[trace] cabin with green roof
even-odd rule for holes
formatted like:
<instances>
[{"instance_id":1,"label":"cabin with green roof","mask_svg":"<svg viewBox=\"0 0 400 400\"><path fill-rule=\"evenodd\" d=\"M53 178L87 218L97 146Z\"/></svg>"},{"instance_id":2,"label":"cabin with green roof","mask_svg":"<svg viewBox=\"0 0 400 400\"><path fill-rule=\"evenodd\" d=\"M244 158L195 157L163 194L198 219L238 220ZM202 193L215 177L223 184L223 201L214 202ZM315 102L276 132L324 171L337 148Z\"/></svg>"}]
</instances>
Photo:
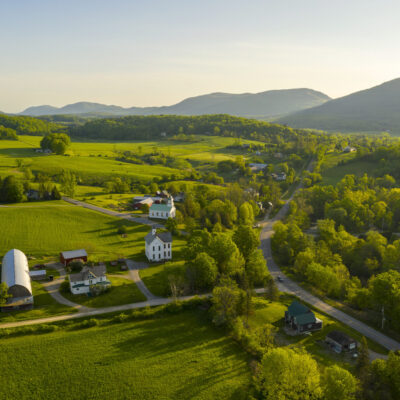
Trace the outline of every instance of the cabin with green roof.
<instances>
[{"instance_id":1,"label":"cabin with green roof","mask_svg":"<svg viewBox=\"0 0 400 400\"><path fill-rule=\"evenodd\" d=\"M309 308L295 300L291 304L285 312L285 326L296 333L300 333L314 331L322 329L322 320L318 319L315 315Z\"/></svg>"}]
</instances>

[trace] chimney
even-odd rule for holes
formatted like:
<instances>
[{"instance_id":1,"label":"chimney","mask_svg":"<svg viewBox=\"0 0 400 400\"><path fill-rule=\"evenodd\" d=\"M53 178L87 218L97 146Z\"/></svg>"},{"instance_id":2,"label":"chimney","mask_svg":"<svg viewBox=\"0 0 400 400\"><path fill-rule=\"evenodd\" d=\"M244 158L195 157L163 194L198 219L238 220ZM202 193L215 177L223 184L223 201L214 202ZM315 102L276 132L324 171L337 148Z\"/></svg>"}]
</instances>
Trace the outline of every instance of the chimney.
<instances>
[{"instance_id":1,"label":"chimney","mask_svg":"<svg viewBox=\"0 0 400 400\"><path fill-rule=\"evenodd\" d=\"M152 235L155 236L157 231L157 230L154 226L152 229Z\"/></svg>"}]
</instances>

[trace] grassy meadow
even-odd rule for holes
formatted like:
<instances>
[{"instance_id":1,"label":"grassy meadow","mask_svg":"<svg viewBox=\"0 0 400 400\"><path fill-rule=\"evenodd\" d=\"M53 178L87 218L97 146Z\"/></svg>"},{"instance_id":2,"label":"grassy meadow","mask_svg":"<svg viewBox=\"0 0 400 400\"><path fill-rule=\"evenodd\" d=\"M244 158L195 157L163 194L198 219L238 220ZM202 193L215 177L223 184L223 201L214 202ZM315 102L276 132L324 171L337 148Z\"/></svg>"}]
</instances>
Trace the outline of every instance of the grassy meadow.
<instances>
[{"instance_id":1,"label":"grassy meadow","mask_svg":"<svg viewBox=\"0 0 400 400\"><path fill-rule=\"evenodd\" d=\"M25 165L30 167L34 171L52 175L60 173L63 169L67 169L79 175L83 173L89 177L96 177L109 178L117 175L124 178L131 178L145 182L164 175L180 175L181 170L159 165L140 165L122 162L115 160L119 152L128 151L140 152L142 154L150 153L156 149L169 155L190 160L199 163L211 163L234 158L240 153L236 150L225 148L235 143L235 138L213 137L197 137L195 142L163 141L131 142L122 143L108 142L85 142L73 141L65 156L49 155L34 152L35 148L39 148L41 137L35 136L20 136L18 141L0 141L0 176L5 176L9 174L20 174L16 165L16 159L23 159ZM258 143L248 140L243 140L242 143Z\"/></svg>"},{"instance_id":2,"label":"grassy meadow","mask_svg":"<svg viewBox=\"0 0 400 400\"><path fill-rule=\"evenodd\" d=\"M169 314L153 319L92 327L88 329L72 330L9 338L5 338L0 341L0 364L4 367L0 379L0 399L70 399L136 399L147 400L188 399L207 400L242 399L246 398L246 389L250 382L250 375L247 356L234 342L210 325L208 321L197 312L185 312L178 314Z\"/></svg>"},{"instance_id":3,"label":"grassy meadow","mask_svg":"<svg viewBox=\"0 0 400 400\"><path fill-rule=\"evenodd\" d=\"M0 207L0 229L7 233L0 242L0 255L12 248L18 248L26 254L38 257L58 257L59 252L69 250L84 248L88 251L89 258L93 260L112 259L120 256L131 257L140 257L144 251L144 236L149 232L149 227L105 215L60 201L61 202L29 203L23 203L9 207ZM123 238L117 232L118 228L123 225L127 226L127 237Z\"/></svg>"},{"instance_id":4,"label":"grassy meadow","mask_svg":"<svg viewBox=\"0 0 400 400\"><path fill-rule=\"evenodd\" d=\"M352 174L359 177L363 176L366 172L369 175L373 176L376 166L374 163L363 161L357 161L339 165L340 162L352 160L355 156L355 153L332 153L328 154L321 167L321 172L323 179L322 184L327 185L336 185L345 175Z\"/></svg>"},{"instance_id":5,"label":"grassy meadow","mask_svg":"<svg viewBox=\"0 0 400 400\"><path fill-rule=\"evenodd\" d=\"M139 271L140 277L149 290L154 294L161 297L165 297L170 295L170 291L168 277L170 275L179 276L183 276L185 272L184 267L184 261L179 261L175 262L167 262L163 264L155 265L150 265L149 268L143 269Z\"/></svg>"}]
</instances>

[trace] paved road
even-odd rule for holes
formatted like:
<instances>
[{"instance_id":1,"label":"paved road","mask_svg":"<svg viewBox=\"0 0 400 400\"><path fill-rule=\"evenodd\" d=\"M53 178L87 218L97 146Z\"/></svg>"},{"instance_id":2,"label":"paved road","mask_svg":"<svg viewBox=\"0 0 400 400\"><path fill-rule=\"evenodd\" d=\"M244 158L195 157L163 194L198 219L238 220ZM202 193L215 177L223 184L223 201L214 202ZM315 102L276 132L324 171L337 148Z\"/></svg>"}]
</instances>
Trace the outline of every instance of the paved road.
<instances>
[{"instance_id":1,"label":"paved road","mask_svg":"<svg viewBox=\"0 0 400 400\"><path fill-rule=\"evenodd\" d=\"M146 216L141 215L136 217L132 216L132 214L126 213L122 213L107 209L96 206L82 201L77 200L67 197L62 197L63 200L71 204L72 204L108 215L115 217L124 219L141 224L157 227L155 228L160 229L164 228L164 225L157 222L151 220Z\"/></svg>"},{"instance_id":2,"label":"paved road","mask_svg":"<svg viewBox=\"0 0 400 400\"><path fill-rule=\"evenodd\" d=\"M141 263L130 260L127 259L125 262L128 267L130 276L132 281L133 280L136 284L137 286L144 296L146 296L147 300L153 300L160 299L160 297L156 296L152 293L150 292L141 279L139 274L139 270L142 269L146 268L149 266L145 263Z\"/></svg>"},{"instance_id":3,"label":"paved road","mask_svg":"<svg viewBox=\"0 0 400 400\"><path fill-rule=\"evenodd\" d=\"M294 195L292 196L280 210L275 217L269 220L267 219L263 222L263 226L261 234L261 248L267 263L268 268L272 276L275 280L279 276L283 278L283 282L276 282L280 291L296 295L299 298L354 329L366 337L378 343L389 350L400 350L400 343L394 340L356 319L324 302L320 299L308 292L286 276L284 274L274 260L272 256L271 243L271 238L273 234L273 227L274 223L282 219L288 212L290 203ZM301 183L298 188L301 188Z\"/></svg>"}]
</instances>

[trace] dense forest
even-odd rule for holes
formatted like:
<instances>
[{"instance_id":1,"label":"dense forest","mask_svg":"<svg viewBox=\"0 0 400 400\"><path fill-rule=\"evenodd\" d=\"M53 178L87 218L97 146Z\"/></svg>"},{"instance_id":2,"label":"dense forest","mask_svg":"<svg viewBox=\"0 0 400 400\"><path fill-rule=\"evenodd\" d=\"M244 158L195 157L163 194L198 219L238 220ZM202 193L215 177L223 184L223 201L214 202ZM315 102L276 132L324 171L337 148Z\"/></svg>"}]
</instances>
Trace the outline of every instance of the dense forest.
<instances>
[{"instance_id":1,"label":"dense forest","mask_svg":"<svg viewBox=\"0 0 400 400\"><path fill-rule=\"evenodd\" d=\"M188 135L208 135L238 137L260 140L276 135L295 136L298 132L289 127L260 121L222 114L220 115L188 116L133 116L118 118L108 118L92 120L87 122L82 126L78 126L71 130L71 135L86 138L102 138L110 140L141 140L158 138L162 137L163 132L167 137L182 133Z\"/></svg>"},{"instance_id":2,"label":"dense forest","mask_svg":"<svg viewBox=\"0 0 400 400\"><path fill-rule=\"evenodd\" d=\"M353 307L362 310L368 310L369 316L379 318L382 307L384 307L388 327L400 332L399 304L400 294L400 242L399 238L400 224L400 192L393 177L388 175L378 178L372 178L365 175L360 178L348 174L335 186L315 186L301 191L291 205L290 212L285 223L279 221L275 226L275 233L272 244L276 255L282 264L287 266L301 280L307 282L322 294L343 300Z\"/></svg>"},{"instance_id":3,"label":"dense forest","mask_svg":"<svg viewBox=\"0 0 400 400\"><path fill-rule=\"evenodd\" d=\"M11 116L0 114L0 127L14 130L16 134L25 135L43 136L51 133L56 132L64 131L66 128L60 125L50 122L45 121L35 118L29 117L15 116Z\"/></svg>"}]
</instances>

